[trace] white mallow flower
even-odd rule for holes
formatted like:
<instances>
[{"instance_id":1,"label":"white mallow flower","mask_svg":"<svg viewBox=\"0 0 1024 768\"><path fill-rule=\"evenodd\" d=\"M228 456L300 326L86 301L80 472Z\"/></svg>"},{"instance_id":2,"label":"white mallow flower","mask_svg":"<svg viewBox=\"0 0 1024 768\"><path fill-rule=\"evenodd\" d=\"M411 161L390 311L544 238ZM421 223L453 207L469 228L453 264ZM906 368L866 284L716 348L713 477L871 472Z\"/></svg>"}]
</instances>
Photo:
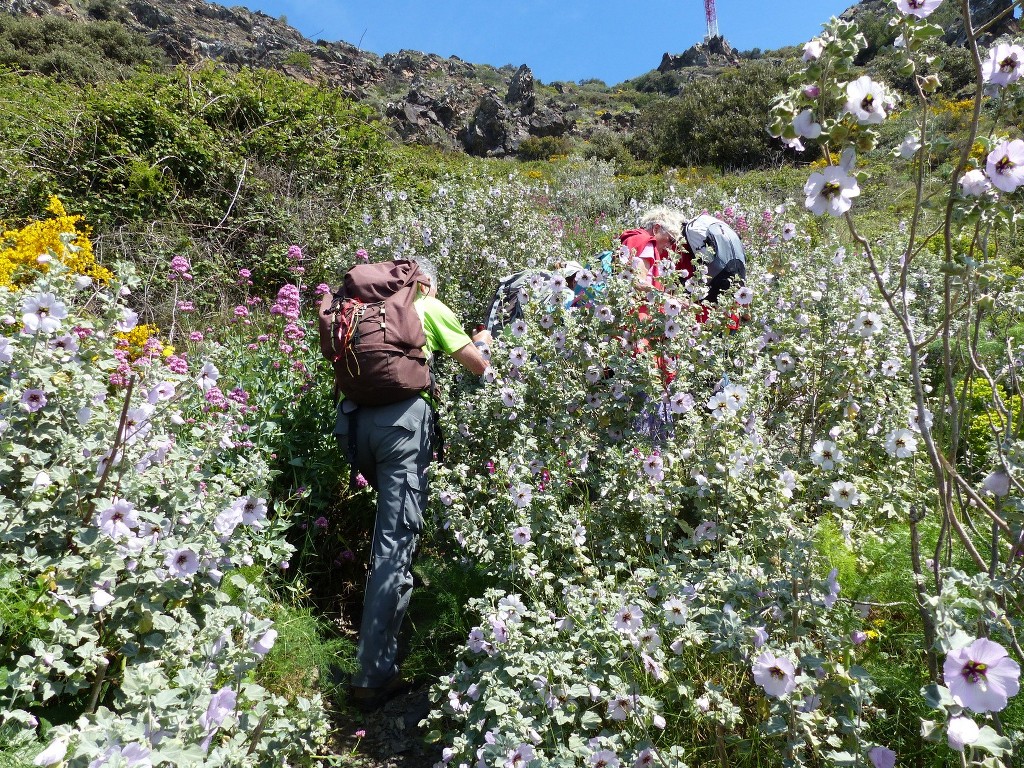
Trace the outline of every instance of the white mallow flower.
<instances>
[{"instance_id":1,"label":"white mallow flower","mask_svg":"<svg viewBox=\"0 0 1024 768\"><path fill-rule=\"evenodd\" d=\"M737 291L734 298L735 298L736 303L742 306L748 306L752 303L753 297L753 293L752 289L746 286L742 286Z\"/></svg>"},{"instance_id":2,"label":"white mallow flower","mask_svg":"<svg viewBox=\"0 0 1024 768\"><path fill-rule=\"evenodd\" d=\"M122 332L129 332L136 328L138 324L139 317L137 313L129 308L125 307L122 311L122 317L112 325L115 331Z\"/></svg>"},{"instance_id":3,"label":"white mallow flower","mask_svg":"<svg viewBox=\"0 0 1024 768\"><path fill-rule=\"evenodd\" d=\"M1019 45L1003 43L993 46L982 66L982 70L984 82L1001 87L1017 81L1021 76L1021 66L1024 61L1024 49Z\"/></svg>"},{"instance_id":4,"label":"white mallow flower","mask_svg":"<svg viewBox=\"0 0 1024 768\"><path fill-rule=\"evenodd\" d=\"M822 126L814 120L813 110L807 109L799 113L793 122L793 127L799 136L813 139L819 137L822 131Z\"/></svg>"},{"instance_id":5,"label":"white mallow flower","mask_svg":"<svg viewBox=\"0 0 1024 768\"><path fill-rule=\"evenodd\" d=\"M986 172L993 185L999 190L1009 193L1014 192L1024 181L1024 140L1016 139L1011 141L1003 141L988 155L986 163Z\"/></svg>"},{"instance_id":6,"label":"white mallow flower","mask_svg":"<svg viewBox=\"0 0 1024 768\"><path fill-rule=\"evenodd\" d=\"M973 169L968 171L960 178L959 183L962 193L967 196L978 197L983 195L991 189L991 183L985 173L979 169Z\"/></svg>"},{"instance_id":7,"label":"white mallow flower","mask_svg":"<svg viewBox=\"0 0 1024 768\"><path fill-rule=\"evenodd\" d=\"M807 62L817 60L822 54L824 50L824 46L820 39L815 38L804 45L803 52L803 60Z\"/></svg>"},{"instance_id":8,"label":"white mallow flower","mask_svg":"<svg viewBox=\"0 0 1024 768\"><path fill-rule=\"evenodd\" d=\"M854 323L853 330L864 338L868 338L879 332L883 328L881 318L876 312L861 312L856 319Z\"/></svg>"},{"instance_id":9,"label":"white mallow flower","mask_svg":"<svg viewBox=\"0 0 1024 768\"><path fill-rule=\"evenodd\" d=\"M883 86L865 75L847 84L847 100L844 108L846 112L851 113L860 124L879 124L886 118L885 105L887 95Z\"/></svg>"},{"instance_id":10,"label":"white mallow flower","mask_svg":"<svg viewBox=\"0 0 1024 768\"><path fill-rule=\"evenodd\" d=\"M849 508L852 505L859 503L860 499L859 493L855 486L850 482L841 480L834 482L831 486L831 491L830 496L827 500L841 509Z\"/></svg>"},{"instance_id":11,"label":"white mallow flower","mask_svg":"<svg viewBox=\"0 0 1024 768\"><path fill-rule=\"evenodd\" d=\"M60 328L61 321L68 316L66 306L52 293L46 292L36 296L27 297L22 303L22 319L26 332L31 334L40 333L51 333Z\"/></svg>"},{"instance_id":12,"label":"white mallow flower","mask_svg":"<svg viewBox=\"0 0 1024 768\"><path fill-rule=\"evenodd\" d=\"M896 429L887 436L885 447L886 452L891 456L897 458L906 458L912 455L917 449L917 442L915 433L908 429Z\"/></svg>"},{"instance_id":13,"label":"white mallow flower","mask_svg":"<svg viewBox=\"0 0 1024 768\"><path fill-rule=\"evenodd\" d=\"M842 451L838 449L835 443L830 440L819 440L812 446L811 462L825 470L832 470L837 465L843 463L843 456Z\"/></svg>"},{"instance_id":14,"label":"white mallow flower","mask_svg":"<svg viewBox=\"0 0 1024 768\"><path fill-rule=\"evenodd\" d=\"M10 338L0 336L0 363L8 363L12 362L14 354L14 347Z\"/></svg>"},{"instance_id":15,"label":"white mallow flower","mask_svg":"<svg viewBox=\"0 0 1024 768\"><path fill-rule=\"evenodd\" d=\"M54 741L35 757L33 764L37 766L47 766L56 765L62 763L67 752L67 741L59 738Z\"/></svg>"},{"instance_id":16,"label":"white mallow flower","mask_svg":"<svg viewBox=\"0 0 1024 768\"><path fill-rule=\"evenodd\" d=\"M788 352L783 352L776 356L775 361L776 367L780 372L785 373L792 372L795 368L796 365L794 360Z\"/></svg>"},{"instance_id":17,"label":"white mallow flower","mask_svg":"<svg viewBox=\"0 0 1024 768\"><path fill-rule=\"evenodd\" d=\"M201 369L196 381L204 393L209 392L216 384L219 377L219 371L215 365L211 362L206 362Z\"/></svg>"},{"instance_id":18,"label":"white mallow flower","mask_svg":"<svg viewBox=\"0 0 1024 768\"><path fill-rule=\"evenodd\" d=\"M980 736L980 728L973 719L965 715L959 715L950 719L947 729L947 741L950 748L959 752L963 752L965 746L976 742Z\"/></svg>"},{"instance_id":19,"label":"white mallow flower","mask_svg":"<svg viewBox=\"0 0 1024 768\"><path fill-rule=\"evenodd\" d=\"M918 18L924 18L931 14L942 2L942 0L898 0L897 5L898 10L905 15L912 15Z\"/></svg>"},{"instance_id":20,"label":"white mallow flower","mask_svg":"<svg viewBox=\"0 0 1024 768\"><path fill-rule=\"evenodd\" d=\"M898 149L899 156L907 160L912 159L918 152L922 146L921 142L916 135L908 134Z\"/></svg>"},{"instance_id":21,"label":"white mallow flower","mask_svg":"<svg viewBox=\"0 0 1024 768\"><path fill-rule=\"evenodd\" d=\"M861 195L857 181L841 166L829 166L818 172L812 173L804 187L805 206L816 215L821 215L826 212L834 216L840 216L852 208L852 198Z\"/></svg>"}]
</instances>

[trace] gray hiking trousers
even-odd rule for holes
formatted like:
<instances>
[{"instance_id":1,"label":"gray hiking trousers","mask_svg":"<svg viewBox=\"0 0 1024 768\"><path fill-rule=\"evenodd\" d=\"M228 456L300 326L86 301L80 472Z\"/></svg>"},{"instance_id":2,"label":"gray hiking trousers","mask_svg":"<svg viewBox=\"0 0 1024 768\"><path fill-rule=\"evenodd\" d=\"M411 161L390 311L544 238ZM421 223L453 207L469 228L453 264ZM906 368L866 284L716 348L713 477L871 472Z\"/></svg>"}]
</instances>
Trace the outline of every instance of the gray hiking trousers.
<instances>
[{"instance_id":1,"label":"gray hiking trousers","mask_svg":"<svg viewBox=\"0 0 1024 768\"><path fill-rule=\"evenodd\" d=\"M380 687L397 673L398 634L411 597L413 582L411 572L412 559L423 527L423 514L427 500L427 472L432 456L432 409L422 397L417 397L387 406L359 406L343 401L339 407L335 431L345 452L349 454L350 432L354 430L356 456L348 458L377 491L377 509L357 655L360 668L351 681L353 686Z\"/></svg>"}]
</instances>

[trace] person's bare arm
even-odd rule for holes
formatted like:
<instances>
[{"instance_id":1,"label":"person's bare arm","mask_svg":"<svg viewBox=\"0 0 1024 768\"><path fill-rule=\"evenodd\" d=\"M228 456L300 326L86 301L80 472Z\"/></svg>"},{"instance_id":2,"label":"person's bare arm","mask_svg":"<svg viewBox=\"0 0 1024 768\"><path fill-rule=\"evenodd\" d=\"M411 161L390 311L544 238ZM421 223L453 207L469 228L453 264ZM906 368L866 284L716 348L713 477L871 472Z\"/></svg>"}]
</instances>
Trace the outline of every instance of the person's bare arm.
<instances>
[{"instance_id":1,"label":"person's bare arm","mask_svg":"<svg viewBox=\"0 0 1024 768\"><path fill-rule=\"evenodd\" d=\"M482 375L489 365L483 357L479 348L472 343L470 343L451 354L466 370L477 375Z\"/></svg>"}]
</instances>

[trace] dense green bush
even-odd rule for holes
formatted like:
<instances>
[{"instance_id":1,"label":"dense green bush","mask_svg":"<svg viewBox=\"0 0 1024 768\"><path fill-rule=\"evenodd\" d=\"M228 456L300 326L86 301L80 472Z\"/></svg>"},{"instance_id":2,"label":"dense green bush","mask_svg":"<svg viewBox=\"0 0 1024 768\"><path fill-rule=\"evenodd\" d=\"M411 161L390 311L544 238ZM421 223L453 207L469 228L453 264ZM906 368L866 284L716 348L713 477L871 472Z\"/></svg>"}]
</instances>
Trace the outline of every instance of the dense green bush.
<instances>
[{"instance_id":1,"label":"dense green bush","mask_svg":"<svg viewBox=\"0 0 1024 768\"><path fill-rule=\"evenodd\" d=\"M555 155L566 155L571 151L572 145L570 141L563 137L546 136L548 137L529 137L520 143L518 154L519 159L525 161L546 160Z\"/></svg>"},{"instance_id":2,"label":"dense green bush","mask_svg":"<svg viewBox=\"0 0 1024 768\"><path fill-rule=\"evenodd\" d=\"M648 146L652 156L646 158L662 165L683 166L713 165L723 170L762 167L778 164L782 158L782 145L764 131L764 115L768 112L771 95L781 89L785 83L788 68L763 61L746 62L714 79L699 80L687 86L679 97L665 104L655 103L642 110L637 147Z\"/></svg>"},{"instance_id":3,"label":"dense green bush","mask_svg":"<svg viewBox=\"0 0 1024 768\"><path fill-rule=\"evenodd\" d=\"M158 67L166 62L163 52L150 44L143 36L132 33L115 21L75 22L56 15L42 18L21 17L4 14L0 16L0 68L39 73L80 85L127 76L136 68L142 66ZM90 7L90 13L97 19L111 18L109 9L101 3Z\"/></svg>"}]
</instances>

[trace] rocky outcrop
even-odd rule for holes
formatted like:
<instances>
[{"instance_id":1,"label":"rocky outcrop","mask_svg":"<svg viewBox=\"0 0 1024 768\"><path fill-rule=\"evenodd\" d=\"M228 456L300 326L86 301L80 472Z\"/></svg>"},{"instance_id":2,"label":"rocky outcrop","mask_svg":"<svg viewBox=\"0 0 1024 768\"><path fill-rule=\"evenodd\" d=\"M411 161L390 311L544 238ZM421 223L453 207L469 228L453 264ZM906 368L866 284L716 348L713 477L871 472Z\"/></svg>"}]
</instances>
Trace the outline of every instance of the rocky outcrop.
<instances>
[{"instance_id":1,"label":"rocky outcrop","mask_svg":"<svg viewBox=\"0 0 1024 768\"><path fill-rule=\"evenodd\" d=\"M716 36L692 46L681 54L676 55L665 53L656 71L663 73L693 67L710 67L734 65L738 63L738 58L729 43L721 36Z\"/></svg>"},{"instance_id":2,"label":"rocky outcrop","mask_svg":"<svg viewBox=\"0 0 1024 768\"><path fill-rule=\"evenodd\" d=\"M519 144L525 136L514 113L496 94L492 93L485 97L476 109L469 123L459 134L459 139L467 152L474 155L489 157L503 157L515 154Z\"/></svg>"},{"instance_id":3,"label":"rocky outcrop","mask_svg":"<svg viewBox=\"0 0 1024 768\"><path fill-rule=\"evenodd\" d=\"M521 114L526 115L532 114L536 107L535 83L533 74L529 67L523 63L511 79L505 101L511 108L518 108Z\"/></svg>"}]
</instances>

